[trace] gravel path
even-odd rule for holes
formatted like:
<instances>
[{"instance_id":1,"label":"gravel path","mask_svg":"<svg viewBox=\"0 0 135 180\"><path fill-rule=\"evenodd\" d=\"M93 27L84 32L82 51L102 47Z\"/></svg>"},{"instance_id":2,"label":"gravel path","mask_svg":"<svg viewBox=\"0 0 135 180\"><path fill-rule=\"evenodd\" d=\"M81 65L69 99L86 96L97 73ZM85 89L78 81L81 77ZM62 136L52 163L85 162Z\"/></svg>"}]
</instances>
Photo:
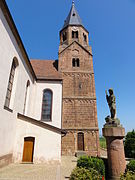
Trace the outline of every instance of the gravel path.
<instances>
[{"instance_id":1,"label":"gravel path","mask_svg":"<svg viewBox=\"0 0 135 180\"><path fill-rule=\"evenodd\" d=\"M64 157L63 155L62 159L61 164L56 163L54 164L12 164L6 167L0 169L0 180L68 180L72 170L76 165L77 158L73 157Z\"/></svg>"}]
</instances>

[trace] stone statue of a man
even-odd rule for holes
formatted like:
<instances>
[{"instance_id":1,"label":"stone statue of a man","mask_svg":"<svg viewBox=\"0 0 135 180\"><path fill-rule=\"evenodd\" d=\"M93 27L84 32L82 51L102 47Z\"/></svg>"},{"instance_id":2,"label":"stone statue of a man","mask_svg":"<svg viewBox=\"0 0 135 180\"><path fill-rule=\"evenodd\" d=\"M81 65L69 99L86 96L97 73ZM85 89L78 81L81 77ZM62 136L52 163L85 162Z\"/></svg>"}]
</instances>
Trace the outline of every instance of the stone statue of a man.
<instances>
[{"instance_id":1,"label":"stone statue of a man","mask_svg":"<svg viewBox=\"0 0 135 180\"><path fill-rule=\"evenodd\" d=\"M106 89L106 95L107 103L108 103L111 115L111 118L114 119L116 118L116 99L113 92L113 89L109 89L108 92L109 90L109 96Z\"/></svg>"}]
</instances>

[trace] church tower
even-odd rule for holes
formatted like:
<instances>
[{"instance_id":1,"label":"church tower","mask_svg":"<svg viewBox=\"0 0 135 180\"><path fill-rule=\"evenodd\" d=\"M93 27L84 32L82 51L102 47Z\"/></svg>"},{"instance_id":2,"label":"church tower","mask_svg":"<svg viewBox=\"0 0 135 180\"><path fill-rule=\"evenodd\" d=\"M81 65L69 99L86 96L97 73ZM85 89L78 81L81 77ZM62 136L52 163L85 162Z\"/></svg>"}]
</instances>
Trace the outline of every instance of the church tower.
<instances>
[{"instance_id":1,"label":"church tower","mask_svg":"<svg viewBox=\"0 0 135 180\"><path fill-rule=\"evenodd\" d=\"M68 16L65 21L62 29L60 32L59 60L59 71L62 75L63 81L63 100L62 125L62 129L66 131L66 134L62 136L62 155L74 155L80 151L92 156L96 156L99 155L99 132L97 118L97 111L96 102L95 85L93 67L93 59L92 50L89 44L89 39L88 37L89 33L83 25L75 6L72 2L72 6Z\"/></svg>"}]
</instances>

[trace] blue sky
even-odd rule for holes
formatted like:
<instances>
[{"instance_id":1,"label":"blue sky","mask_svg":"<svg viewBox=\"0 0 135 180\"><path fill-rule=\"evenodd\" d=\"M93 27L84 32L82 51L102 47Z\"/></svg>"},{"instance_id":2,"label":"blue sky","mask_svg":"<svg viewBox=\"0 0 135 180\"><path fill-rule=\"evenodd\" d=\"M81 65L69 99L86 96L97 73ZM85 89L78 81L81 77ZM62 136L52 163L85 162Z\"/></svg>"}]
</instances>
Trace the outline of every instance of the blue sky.
<instances>
[{"instance_id":1,"label":"blue sky","mask_svg":"<svg viewBox=\"0 0 135 180\"><path fill-rule=\"evenodd\" d=\"M84 25L89 32L90 43L93 51L93 55L95 78L97 102L97 108L100 133L104 123L104 119L109 113L109 109L106 102L105 95L105 89L113 88L116 96L117 115L127 132L135 128L135 0L75 0L75 5ZM14 1L6 0L16 25L25 47L28 54L29 58L46 59L58 59L59 36L59 32L63 25L64 21L68 14L71 7L72 1L68 0L47 1L43 0L34 1L32 0L15 0Z\"/></svg>"}]
</instances>

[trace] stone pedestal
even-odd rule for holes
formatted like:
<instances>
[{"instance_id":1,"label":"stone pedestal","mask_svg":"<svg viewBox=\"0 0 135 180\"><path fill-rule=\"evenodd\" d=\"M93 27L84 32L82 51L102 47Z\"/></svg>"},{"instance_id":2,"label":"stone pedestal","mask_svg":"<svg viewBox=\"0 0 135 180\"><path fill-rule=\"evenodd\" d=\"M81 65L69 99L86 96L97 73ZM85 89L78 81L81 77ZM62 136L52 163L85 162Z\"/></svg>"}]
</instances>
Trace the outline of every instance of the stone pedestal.
<instances>
[{"instance_id":1,"label":"stone pedestal","mask_svg":"<svg viewBox=\"0 0 135 180\"><path fill-rule=\"evenodd\" d=\"M108 179L113 180L120 179L120 175L125 172L126 164L124 150L123 139L125 135L125 129L122 127L112 127L114 126L106 127L104 126L103 130L102 128L103 134L103 136L106 138L107 146L108 164L109 172L108 171L110 178Z\"/></svg>"}]
</instances>

